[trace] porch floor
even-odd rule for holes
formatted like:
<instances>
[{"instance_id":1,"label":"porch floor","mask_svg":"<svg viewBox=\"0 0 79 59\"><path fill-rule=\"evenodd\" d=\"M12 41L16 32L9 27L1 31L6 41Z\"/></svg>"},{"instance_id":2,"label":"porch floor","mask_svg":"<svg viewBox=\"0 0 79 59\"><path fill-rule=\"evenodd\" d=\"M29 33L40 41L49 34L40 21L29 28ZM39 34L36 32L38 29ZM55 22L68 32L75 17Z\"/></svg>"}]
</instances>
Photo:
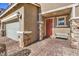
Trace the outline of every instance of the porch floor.
<instances>
[{"instance_id":1,"label":"porch floor","mask_svg":"<svg viewBox=\"0 0 79 59\"><path fill-rule=\"evenodd\" d=\"M58 39L52 39L48 38L48 39L43 40L39 42L33 44L27 47L27 48L31 49L31 52L30 56L75 56L79 55L79 50L77 49L73 49L71 48L69 43L68 40Z\"/></svg>"}]
</instances>

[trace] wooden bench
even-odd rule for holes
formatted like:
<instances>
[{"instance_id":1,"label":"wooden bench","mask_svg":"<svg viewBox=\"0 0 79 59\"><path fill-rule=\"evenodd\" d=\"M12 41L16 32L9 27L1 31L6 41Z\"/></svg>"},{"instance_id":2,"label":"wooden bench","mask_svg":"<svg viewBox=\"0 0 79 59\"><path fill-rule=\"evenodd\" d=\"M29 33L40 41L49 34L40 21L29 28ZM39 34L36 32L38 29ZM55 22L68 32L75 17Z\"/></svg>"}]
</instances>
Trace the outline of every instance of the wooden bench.
<instances>
[{"instance_id":1,"label":"wooden bench","mask_svg":"<svg viewBox=\"0 0 79 59\"><path fill-rule=\"evenodd\" d=\"M55 37L66 38L68 39L69 36L68 33L55 33Z\"/></svg>"}]
</instances>

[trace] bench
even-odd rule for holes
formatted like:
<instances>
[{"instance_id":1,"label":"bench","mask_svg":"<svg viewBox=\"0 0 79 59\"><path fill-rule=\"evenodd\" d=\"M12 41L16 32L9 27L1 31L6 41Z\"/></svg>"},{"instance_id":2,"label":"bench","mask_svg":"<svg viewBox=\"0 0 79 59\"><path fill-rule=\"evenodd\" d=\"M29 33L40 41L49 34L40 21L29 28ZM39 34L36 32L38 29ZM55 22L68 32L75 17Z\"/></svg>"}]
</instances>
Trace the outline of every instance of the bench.
<instances>
[{"instance_id":1,"label":"bench","mask_svg":"<svg viewBox=\"0 0 79 59\"><path fill-rule=\"evenodd\" d=\"M68 33L55 33L55 37L64 38L68 39L69 35Z\"/></svg>"}]
</instances>

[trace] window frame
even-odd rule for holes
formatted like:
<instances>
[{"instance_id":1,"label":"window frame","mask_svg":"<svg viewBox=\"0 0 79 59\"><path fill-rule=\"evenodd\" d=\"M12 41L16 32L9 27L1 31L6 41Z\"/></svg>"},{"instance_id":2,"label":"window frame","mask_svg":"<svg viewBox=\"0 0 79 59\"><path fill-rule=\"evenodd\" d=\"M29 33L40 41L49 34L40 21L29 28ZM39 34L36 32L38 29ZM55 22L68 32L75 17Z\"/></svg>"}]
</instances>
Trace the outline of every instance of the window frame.
<instances>
[{"instance_id":1,"label":"window frame","mask_svg":"<svg viewBox=\"0 0 79 59\"><path fill-rule=\"evenodd\" d=\"M68 16L61 16L57 17L57 26L55 27L67 27L66 21L66 17ZM64 18L64 25L59 25L58 22L60 18Z\"/></svg>"}]
</instances>

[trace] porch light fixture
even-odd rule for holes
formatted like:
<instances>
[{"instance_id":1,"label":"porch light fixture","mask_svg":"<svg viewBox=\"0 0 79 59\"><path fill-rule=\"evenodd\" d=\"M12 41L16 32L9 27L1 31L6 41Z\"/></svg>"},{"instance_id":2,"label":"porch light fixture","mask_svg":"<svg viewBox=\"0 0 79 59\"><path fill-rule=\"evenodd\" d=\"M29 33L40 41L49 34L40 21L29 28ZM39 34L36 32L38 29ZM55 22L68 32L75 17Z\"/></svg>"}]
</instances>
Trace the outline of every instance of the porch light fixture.
<instances>
[{"instance_id":1,"label":"porch light fixture","mask_svg":"<svg viewBox=\"0 0 79 59\"><path fill-rule=\"evenodd\" d=\"M19 12L16 13L18 14L17 17L21 19L22 19L22 14Z\"/></svg>"}]
</instances>

